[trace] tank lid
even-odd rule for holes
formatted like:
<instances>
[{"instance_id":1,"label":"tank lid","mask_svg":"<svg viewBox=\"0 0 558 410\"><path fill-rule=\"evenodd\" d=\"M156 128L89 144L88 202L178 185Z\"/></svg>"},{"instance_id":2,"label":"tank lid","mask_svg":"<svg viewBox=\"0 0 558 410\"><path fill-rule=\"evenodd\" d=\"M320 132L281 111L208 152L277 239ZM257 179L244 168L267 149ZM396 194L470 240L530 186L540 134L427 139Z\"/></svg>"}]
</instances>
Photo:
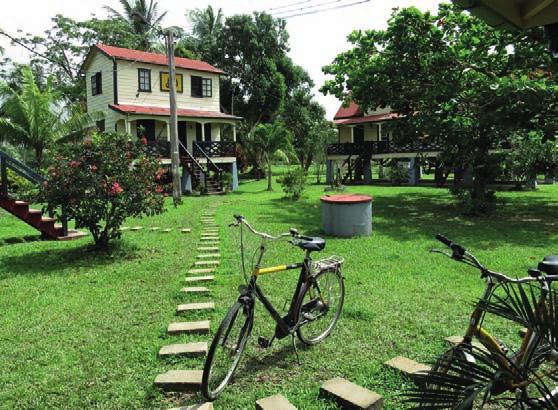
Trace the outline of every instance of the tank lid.
<instances>
[{"instance_id":1,"label":"tank lid","mask_svg":"<svg viewBox=\"0 0 558 410\"><path fill-rule=\"evenodd\" d=\"M346 204L365 203L370 202L374 199L371 196L358 194L340 194L336 195L325 195L320 198L321 201L327 203L342 204Z\"/></svg>"}]
</instances>

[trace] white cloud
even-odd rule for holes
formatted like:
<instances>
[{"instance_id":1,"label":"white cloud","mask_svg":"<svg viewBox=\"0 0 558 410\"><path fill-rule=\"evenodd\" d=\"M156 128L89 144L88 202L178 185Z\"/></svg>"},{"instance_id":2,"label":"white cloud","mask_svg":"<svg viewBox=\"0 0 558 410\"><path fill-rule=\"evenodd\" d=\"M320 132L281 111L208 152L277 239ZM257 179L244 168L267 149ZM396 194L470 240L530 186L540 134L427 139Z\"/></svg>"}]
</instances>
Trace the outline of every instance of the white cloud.
<instances>
[{"instance_id":1,"label":"white cloud","mask_svg":"<svg viewBox=\"0 0 558 410\"><path fill-rule=\"evenodd\" d=\"M316 97L326 108L328 117L332 118L340 103L334 97L321 95L317 90L323 83L324 77L321 68L332 61L335 56L349 47L345 37L354 29L378 29L385 28L393 8L414 5L423 10L436 10L440 0L371 0L373 1L350 7L288 19L287 27L290 35L291 55L292 59L307 70L316 84ZM85 1L65 0L20 0L5 2L0 19L0 28L15 35L19 29L25 33L40 34L52 24L50 20L56 13L77 19L84 19L94 14L100 17L107 14L103 7L107 4L117 9L119 5L117 0L89 0ZM222 8L226 15L251 12L256 8L262 10L294 3L294 0L261 0L256 2L245 0L216 0L212 1L192 0L186 2L182 0L159 0L160 11L168 11L163 25L176 25L184 27L188 24L185 14L187 10L186 6L190 8L201 8L210 4L216 8ZM0 46L7 48L7 55L17 61L25 61L28 53L20 47L9 45L9 41L0 37ZM325 1L313 0L307 5L325 3Z\"/></svg>"}]
</instances>

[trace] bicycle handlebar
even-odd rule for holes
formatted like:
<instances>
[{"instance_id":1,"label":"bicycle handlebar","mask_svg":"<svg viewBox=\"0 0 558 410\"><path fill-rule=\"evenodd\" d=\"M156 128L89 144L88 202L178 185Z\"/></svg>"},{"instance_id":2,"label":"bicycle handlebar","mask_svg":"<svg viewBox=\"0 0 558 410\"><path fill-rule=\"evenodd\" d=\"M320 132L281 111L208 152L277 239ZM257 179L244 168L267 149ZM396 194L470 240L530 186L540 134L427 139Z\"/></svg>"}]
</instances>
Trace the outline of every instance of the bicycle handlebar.
<instances>
[{"instance_id":1,"label":"bicycle handlebar","mask_svg":"<svg viewBox=\"0 0 558 410\"><path fill-rule=\"evenodd\" d=\"M292 229L290 232L285 233L275 236L262 232L255 230L248 222L244 217L238 214L235 214L234 217L236 219L236 223L230 225L233 226L237 226L243 223L252 233L265 239L272 240L278 240L282 238L291 236L294 237L300 237L296 231Z\"/></svg>"}]
</instances>

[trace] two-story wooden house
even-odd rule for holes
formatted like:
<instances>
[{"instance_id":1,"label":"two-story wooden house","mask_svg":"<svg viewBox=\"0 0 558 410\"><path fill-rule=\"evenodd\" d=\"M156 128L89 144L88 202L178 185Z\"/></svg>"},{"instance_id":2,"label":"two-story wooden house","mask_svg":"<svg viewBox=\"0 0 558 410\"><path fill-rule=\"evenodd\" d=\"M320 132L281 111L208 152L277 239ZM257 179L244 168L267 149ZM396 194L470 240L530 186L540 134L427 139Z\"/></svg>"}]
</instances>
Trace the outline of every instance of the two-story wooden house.
<instances>
[{"instance_id":1,"label":"two-story wooden house","mask_svg":"<svg viewBox=\"0 0 558 410\"><path fill-rule=\"evenodd\" d=\"M333 181L336 173L340 174L344 183L372 183L372 162L383 164L387 159L397 159L402 165L409 168L409 184L416 184L420 178L420 167L416 159L419 155L424 158L434 158L438 156L440 150L437 144L426 139L405 144L397 144L394 139L386 124L395 119L399 116L388 107L379 108L365 113L354 101L347 106L341 106L334 117L334 121L338 128L339 142L328 145L327 156L327 182Z\"/></svg>"},{"instance_id":2,"label":"two-story wooden house","mask_svg":"<svg viewBox=\"0 0 558 410\"><path fill-rule=\"evenodd\" d=\"M96 124L101 131L116 131L144 138L163 156L162 163L170 163L170 132L169 75L166 55L98 44L92 47L80 71L85 75L87 90L87 111L104 113L104 119ZM206 62L176 57L175 62L178 117L178 133L181 159L183 163L183 190L192 191L192 185L203 184L210 179L213 185L217 185L215 171L232 173L234 190L238 184L236 157L236 123L242 118L220 112L220 78L224 72ZM228 134L233 137L228 141L220 140L225 127L229 127Z\"/></svg>"}]
</instances>

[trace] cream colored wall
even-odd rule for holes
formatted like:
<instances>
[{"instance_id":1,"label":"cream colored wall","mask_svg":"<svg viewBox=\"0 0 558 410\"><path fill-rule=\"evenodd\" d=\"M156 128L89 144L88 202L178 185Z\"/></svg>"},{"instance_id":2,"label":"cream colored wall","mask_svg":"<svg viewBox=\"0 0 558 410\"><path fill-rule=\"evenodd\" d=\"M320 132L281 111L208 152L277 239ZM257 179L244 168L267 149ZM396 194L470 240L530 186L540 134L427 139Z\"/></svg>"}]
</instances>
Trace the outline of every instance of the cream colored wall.
<instances>
[{"instance_id":1,"label":"cream colored wall","mask_svg":"<svg viewBox=\"0 0 558 410\"><path fill-rule=\"evenodd\" d=\"M113 65L112 60L100 53L95 53L95 54L85 73L87 102L87 110L89 113L102 112L105 114L105 122L112 120L112 116L108 112L108 105L114 102L113 86ZM91 76L98 72L102 72L102 93L94 96L92 95L91 86ZM114 122L112 122L112 129L114 129ZM106 125L107 130L110 129Z\"/></svg>"},{"instance_id":2,"label":"cream colored wall","mask_svg":"<svg viewBox=\"0 0 558 410\"><path fill-rule=\"evenodd\" d=\"M378 135L377 128L376 124L372 123L365 123L364 126L364 137L365 141L377 141L378 139Z\"/></svg>"},{"instance_id":3,"label":"cream colored wall","mask_svg":"<svg viewBox=\"0 0 558 410\"><path fill-rule=\"evenodd\" d=\"M168 72L167 68L162 66L118 60L118 100L119 104L125 104L151 106L163 106L168 107L169 101L169 93L160 90L160 72ZM177 73L183 75L183 93L177 93L177 104L178 108L183 108L212 111L220 112L219 81L219 76L215 74L182 69L178 68ZM212 97L195 98L191 96L191 75L212 79ZM138 69L143 68L151 70L151 92L138 92Z\"/></svg>"},{"instance_id":4,"label":"cream colored wall","mask_svg":"<svg viewBox=\"0 0 558 410\"><path fill-rule=\"evenodd\" d=\"M351 131L350 127L346 126L339 126L339 130L340 142L343 143L348 143L352 142L351 139Z\"/></svg>"}]
</instances>

